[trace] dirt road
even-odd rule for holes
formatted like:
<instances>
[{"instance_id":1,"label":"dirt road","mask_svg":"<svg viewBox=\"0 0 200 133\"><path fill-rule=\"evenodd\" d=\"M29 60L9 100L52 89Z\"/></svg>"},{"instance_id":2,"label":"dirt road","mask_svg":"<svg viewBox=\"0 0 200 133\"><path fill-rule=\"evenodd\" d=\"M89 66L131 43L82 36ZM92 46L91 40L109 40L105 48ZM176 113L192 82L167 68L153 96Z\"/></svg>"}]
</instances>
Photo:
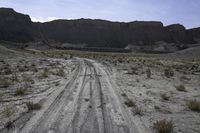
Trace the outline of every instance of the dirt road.
<instances>
[{"instance_id":1,"label":"dirt road","mask_svg":"<svg viewBox=\"0 0 200 133\"><path fill-rule=\"evenodd\" d=\"M16 127L14 132L23 133L147 133L146 129L140 122L137 118L133 117L132 113L125 105L120 93L118 92L119 90L114 81L110 76L110 71L104 66L96 61L87 59L77 58L78 64L76 71L72 79L68 81L63 89L58 89L53 95L48 97L43 103L42 109L36 112L26 123L26 124L20 127Z\"/></svg>"}]
</instances>

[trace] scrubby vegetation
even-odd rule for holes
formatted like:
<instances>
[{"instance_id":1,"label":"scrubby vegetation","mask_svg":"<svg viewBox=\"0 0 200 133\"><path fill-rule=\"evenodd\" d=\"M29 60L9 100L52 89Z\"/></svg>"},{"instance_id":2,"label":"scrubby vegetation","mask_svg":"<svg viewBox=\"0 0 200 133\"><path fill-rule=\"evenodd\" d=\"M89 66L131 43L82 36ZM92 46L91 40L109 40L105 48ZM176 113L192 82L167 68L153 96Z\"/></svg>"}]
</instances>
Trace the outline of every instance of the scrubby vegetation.
<instances>
[{"instance_id":1,"label":"scrubby vegetation","mask_svg":"<svg viewBox=\"0 0 200 133\"><path fill-rule=\"evenodd\" d=\"M65 72L62 68L58 68L56 72L56 75L63 77L65 76Z\"/></svg>"},{"instance_id":2,"label":"scrubby vegetation","mask_svg":"<svg viewBox=\"0 0 200 133\"><path fill-rule=\"evenodd\" d=\"M133 111L134 115L138 115L142 116L144 111L143 110L141 107L135 106L135 108L133 108Z\"/></svg>"},{"instance_id":3,"label":"scrubby vegetation","mask_svg":"<svg viewBox=\"0 0 200 133\"><path fill-rule=\"evenodd\" d=\"M136 106L135 102L131 101L133 100L128 99L125 101L125 105L128 107L135 107Z\"/></svg>"},{"instance_id":4,"label":"scrubby vegetation","mask_svg":"<svg viewBox=\"0 0 200 133\"><path fill-rule=\"evenodd\" d=\"M198 111L199 113L200 109L200 102L196 100L189 100L187 103L188 108L194 111Z\"/></svg>"},{"instance_id":5,"label":"scrubby vegetation","mask_svg":"<svg viewBox=\"0 0 200 133\"><path fill-rule=\"evenodd\" d=\"M26 91L27 91L27 89L20 87L21 88L17 88L15 91L15 96L21 96L25 95Z\"/></svg>"},{"instance_id":6,"label":"scrubby vegetation","mask_svg":"<svg viewBox=\"0 0 200 133\"><path fill-rule=\"evenodd\" d=\"M44 78L48 77L49 73L49 71L46 67L45 70L44 68L41 74L42 77Z\"/></svg>"},{"instance_id":7,"label":"scrubby vegetation","mask_svg":"<svg viewBox=\"0 0 200 133\"><path fill-rule=\"evenodd\" d=\"M9 78L3 77L1 78L0 79L0 87L5 88L9 87L11 84L11 80Z\"/></svg>"},{"instance_id":8,"label":"scrubby vegetation","mask_svg":"<svg viewBox=\"0 0 200 133\"><path fill-rule=\"evenodd\" d=\"M164 71L164 75L168 78L175 76L174 75L174 71L170 68L166 68Z\"/></svg>"},{"instance_id":9,"label":"scrubby vegetation","mask_svg":"<svg viewBox=\"0 0 200 133\"><path fill-rule=\"evenodd\" d=\"M183 85L178 85L174 87L177 89L175 90L180 91L187 92L185 86Z\"/></svg>"},{"instance_id":10,"label":"scrubby vegetation","mask_svg":"<svg viewBox=\"0 0 200 133\"><path fill-rule=\"evenodd\" d=\"M147 74L147 78L151 78L151 69L149 67L146 71Z\"/></svg>"},{"instance_id":11,"label":"scrubby vegetation","mask_svg":"<svg viewBox=\"0 0 200 133\"><path fill-rule=\"evenodd\" d=\"M174 125L172 121L167 121L166 119L162 119L164 120L157 121L154 123L153 124L153 128L156 132L157 133L171 133L173 131L174 127Z\"/></svg>"},{"instance_id":12,"label":"scrubby vegetation","mask_svg":"<svg viewBox=\"0 0 200 133\"><path fill-rule=\"evenodd\" d=\"M124 97L126 97L128 96L124 93L120 94Z\"/></svg>"},{"instance_id":13,"label":"scrubby vegetation","mask_svg":"<svg viewBox=\"0 0 200 133\"><path fill-rule=\"evenodd\" d=\"M37 110L39 110L41 107L42 106L38 103L28 102L26 103L28 110L28 111Z\"/></svg>"},{"instance_id":14,"label":"scrubby vegetation","mask_svg":"<svg viewBox=\"0 0 200 133\"><path fill-rule=\"evenodd\" d=\"M161 93L160 95L162 99L163 100L164 100L168 101L170 97L165 93Z\"/></svg>"},{"instance_id":15,"label":"scrubby vegetation","mask_svg":"<svg viewBox=\"0 0 200 133\"><path fill-rule=\"evenodd\" d=\"M10 117L14 112L13 108L9 106L5 106L3 111L6 117Z\"/></svg>"}]
</instances>

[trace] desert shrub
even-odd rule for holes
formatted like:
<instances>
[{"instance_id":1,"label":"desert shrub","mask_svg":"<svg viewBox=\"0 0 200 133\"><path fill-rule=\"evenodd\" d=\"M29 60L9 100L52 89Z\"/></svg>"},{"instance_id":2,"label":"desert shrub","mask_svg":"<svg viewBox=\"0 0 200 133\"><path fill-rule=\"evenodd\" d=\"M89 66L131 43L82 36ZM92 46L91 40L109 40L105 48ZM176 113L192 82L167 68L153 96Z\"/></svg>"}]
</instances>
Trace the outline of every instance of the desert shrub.
<instances>
[{"instance_id":1,"label":"desert shrub","mask_svg":"<svg viewBox=\"0 0 200 133\"><path fill-rule=\"evenodd\" d=\"M133 100L128 99L125 101L125 105L128 107L135 107L136 106L135 102L131 101Z\"/></svg>"},{"instance_id":2,"label":"desert shrub","mask_svg":"<svg viewBox=\"0 0 200 133\"><path fill-rule=\"evenodd\" d=\"M165 101L169 100L169 96L166 94L165 93L161 93L160 95L162 99L163 100L167 100Z\"/></svg>"},{"instance_id":3,"label":"desert shrub","mask_svg":"<svg viewBox=\"0 0 200 133\"><path fill-rule=\"evenodd\" d=\"M19 79L17 74L16 71L13 71L11 78L12 82L13 81L19 82Z\"/></svg>"},{"instance_id":4,"label":"desert shrub","mask_svg":"<svg viewBox=\"0 0 200 133\"><path fill-rule=\"evenodd\" d=\"M6 106L3 110L4 114L6 117L10 117L14 112L13 108L9 106Z\"/></svg>"},{"instance_id":5,"label":"desert shrub","mask_svg":"<svg viewBox=\"0 0 200 133\"><path fill-rule=\"evenodd\" d=\"M181 91L186 92L185 86L183 85L179 85L175 86L175 87L177 91Z\"/></svg>"},{"instance_id":6,"label":"desert shrub","mask_svg":"<svg viewBox=\"0 0 200 133\"><path fill-rule=\"evenodd\" d=\"M136 106L133 110L134 115L138 115L142 116L143 115L143 111L141 107Z\"/></svg>"},{"instance_id":7,"label":"desert shrub","mask_svg":"<svg viewBox=\"0 0 200 133\"><path fill-rule=\"evenodd\" d=\"M45 70L44 68L41 74L42 77L48 77L49 73L49 71L46 67Z\"/></svg>"},{"instance_id":8,"label":"desert shrub","mask_svg":"<svg viewBox=\"0 0 200 133\"><path fill-rule=\"evenodd\" d=\"M156 105L155 104L154 109L159 110L160 110L160 107Z\"/></svg>"},{"instance_id":9,"label":"desert shrub","mask_svg":"<svg viewBox=\"0 0 200 133\"><path fill-rule=\"evenodd\" d=\"M17 96L21 96L25 95L26 91L26 89L22 88L18 88L15 90L15 94L13 95Z\"/></svg>"},{"instance_id":10,"label":"desert shrub","mask_svg":"<svg viewBox=\"0 0 200 133\"><path fill-rule=\"evenodd\" d=\"M170 68L168 68L164 70L164 75L168 78L175 76L174 75L174 71Z\"/></svg>"},{"instance_id":11,"label":"desert shrub","mask_svg":"<svg viewBox=\"0 0 200 133\"><path fill-rule=\"evenodd\" d=\"M6 88L10 86L11 85L11 81L7 78L3 77L5 78L1 78L0 81L0 87Z\"/></svg>"},{"instance_id":12,"label":"desert shrub","mask_svg":"<svg viewBox=\"0 0 200 133\"><path fill-rule=\"evenodd\" d=\"M151 70L149 68L146 70L147 78L151 78Z\"/></svg>"},{"instance_id":13,"label":"desert shrub","mask_svg":"<svg viewBox=\"0 0 200 133\"><path fill-rule=\"evenodd\" d=\"M85 98L85 101L88 102L90 100L87 98Z\"/></svg>"},{"instance_id":14,"label":"desert shrub","mask_svg":"<svg viewBox=\"0 0 200 133\"><path fill-rule=\"evenodd\" d=\"M194 111L200 111L200 102L199 102L196 100L189 100L187 103L188 108Z\"/></svg>"},{"instance_id":15,"label":"desert shrub","mask_svg":"<svg viewBox=\"0 0 200 133\"><path fill-rule=\"evenodd\" d=\"M128 96L124 93L122 93L121 96L126 97Z\"/></svg>"},{"instance_id":16,"label":"desert shrub","mask_svg":"<svg viewBox=\"0 0 200 133\"><path fill-rule=\"evenodd\" d=\"M171 133L173 130L174 129L174 125L172 121L168 121L164 119L163 120L157 121L154 123L153 124L153 129L158 133Z\"/></svg>"},{"instance_id":17,"label":"desert shrub","mask_svg":"<svg viewBox=\"0 0 200 133\"><path fill-rule=\"evenodd\" d=\"M34 72L38 72L38 71L37 67L35 63L32 63L31 66L31 70Z\"/></svg>"},{"instance_id":18,"label":"desert shrub","mask_svg":"<svg viewBox=\"0 0 200 133\"><path fill-rule=\"evenodd\" d=\"M38 110L42 107L41 106L39 103L27 102L26 105L28 109L28 111L37 110Z\"/></svg>"},{"instance_id":19,"label":"desert shrub","mask_svg":"<svg viewBox=\"0 0 200 133\"><path fill-rule=\"evenodd\" d=\"M63 69L61 68L60 68L56 71L56 75L63 77L65 76L65 73Z\"/></svg>"}]
</instances>

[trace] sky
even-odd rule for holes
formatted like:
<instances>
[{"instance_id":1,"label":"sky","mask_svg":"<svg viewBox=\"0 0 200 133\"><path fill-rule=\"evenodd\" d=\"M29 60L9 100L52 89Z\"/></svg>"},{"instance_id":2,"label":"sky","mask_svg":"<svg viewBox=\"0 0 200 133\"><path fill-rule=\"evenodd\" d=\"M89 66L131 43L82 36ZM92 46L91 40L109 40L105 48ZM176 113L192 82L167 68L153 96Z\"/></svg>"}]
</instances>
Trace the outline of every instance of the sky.
<instances>
[{"instance_id":1,"label":"sky","mask_svg":"<svg viewBox=\"0 0 200 133\"><path fill-rule=\"evenodd\" d=\"M0 0L0 7L7 7L12 8L16 11L22 13L27 14L31 17L32 21L38 22L43 22L50 21L56 19L75 19L84 18L99 19L103 19L113 21L127 22L134 21L160 21L164 23L164 25L174 24L178 23L182 24L187 28L200 27L200 0Z\"/></svg>"}]
</instances>

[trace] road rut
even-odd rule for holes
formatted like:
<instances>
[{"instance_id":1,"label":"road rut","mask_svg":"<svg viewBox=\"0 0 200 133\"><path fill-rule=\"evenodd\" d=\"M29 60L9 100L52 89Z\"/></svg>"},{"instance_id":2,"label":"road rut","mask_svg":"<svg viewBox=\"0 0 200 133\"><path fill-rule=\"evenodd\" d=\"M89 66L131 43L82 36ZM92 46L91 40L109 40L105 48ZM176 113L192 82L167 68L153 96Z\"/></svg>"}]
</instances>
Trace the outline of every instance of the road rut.
<instances>
[{"instance_id":1,"label":"road rut","mask_svg":"<svg viewBox=\"0 0 200 133\"><path fill-rule=\"evenodd\" d=\"M110 79L109 70L101 64L93 60L85 59L81 58L77 58L78 64L75 74L62 90L57 91L57 96L46 100L47 103L44 102L45 107L39 111L28 120L25 125L21 127L16 129L15 132L22 133L147 133L147 131L143 125L136 119L133 116L132 112L128 109L127 109L123 103L123 100L118 92L118 88L111 77Z\"/></svg>"}]
</instances>

